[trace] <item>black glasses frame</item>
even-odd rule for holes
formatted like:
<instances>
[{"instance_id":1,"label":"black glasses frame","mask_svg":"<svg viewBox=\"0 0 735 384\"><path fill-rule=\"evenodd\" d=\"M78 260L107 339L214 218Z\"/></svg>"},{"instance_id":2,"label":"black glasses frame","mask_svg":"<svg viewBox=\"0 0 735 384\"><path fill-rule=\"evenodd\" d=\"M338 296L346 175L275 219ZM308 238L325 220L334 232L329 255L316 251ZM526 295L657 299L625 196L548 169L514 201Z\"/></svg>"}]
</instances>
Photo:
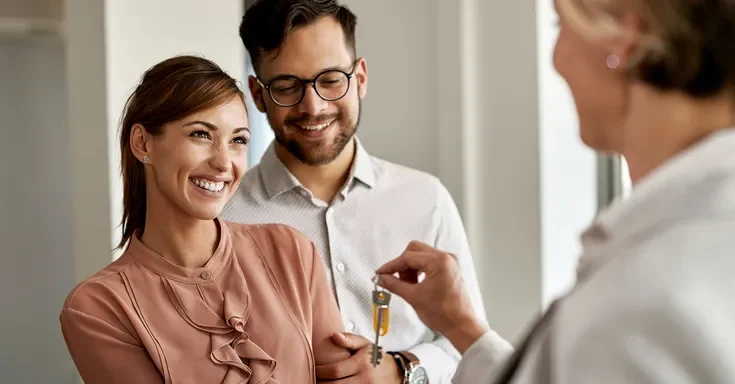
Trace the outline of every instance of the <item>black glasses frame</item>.
<instances>
[{"instance_id":1,"label":"black glasses frame","mask_svg":"<svg viewBox=\"0 0 735 384\"><path fill-rule=\"evenodd\" d=\"M356 59L350 72L346 72L339 69L330 69L322 72L312 79L303 79L290 75L280 76L272 80L266 84L263 83L260 78L256 77L258 84L263 88L267 90L272 101L277 105L283 107L290 107L299 104L303 99L306 92L307 86L311 85L311 86L319 97L326 101L336 101L341 99L348 93L351 86L351 81L355 74L356 66L358 61ZM318 79L325 74L336 72L344 74L347 78L347 86L344 93L340 96L335 98L327 98L320 94L320 93L316 86ZM293 79L300 82L303 85L301 94L295 103L285 104L279 103L275 98L272 93L271 85L275 82L284 79Z\"/></svg>"}]
</instances>

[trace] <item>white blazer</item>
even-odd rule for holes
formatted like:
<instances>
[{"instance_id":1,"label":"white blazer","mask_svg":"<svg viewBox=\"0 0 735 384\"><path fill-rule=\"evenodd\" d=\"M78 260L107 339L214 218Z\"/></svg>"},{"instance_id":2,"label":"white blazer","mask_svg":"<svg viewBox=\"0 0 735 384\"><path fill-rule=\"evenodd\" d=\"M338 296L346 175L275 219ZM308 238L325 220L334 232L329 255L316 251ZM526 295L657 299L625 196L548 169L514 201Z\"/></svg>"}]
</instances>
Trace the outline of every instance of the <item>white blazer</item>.
<instances>
[{"instance_id":1,"label":"white blazer","mask_svg":"<svg viewBox=\"0 0 735 384\"><path fill-rule=\"evenodd\" d=\"M735 384L735 128L712 135L669 161L639 182L627 200L619 201L599 216L582 236L583 249L576 286L564 297L556 302L532 332L526 344L519 347L511 358L500 352L498 336L492 332L485 335L465 353L454 378L454 384L520 383L566 384L584 383Z\"/></svg>"}]
</instances>

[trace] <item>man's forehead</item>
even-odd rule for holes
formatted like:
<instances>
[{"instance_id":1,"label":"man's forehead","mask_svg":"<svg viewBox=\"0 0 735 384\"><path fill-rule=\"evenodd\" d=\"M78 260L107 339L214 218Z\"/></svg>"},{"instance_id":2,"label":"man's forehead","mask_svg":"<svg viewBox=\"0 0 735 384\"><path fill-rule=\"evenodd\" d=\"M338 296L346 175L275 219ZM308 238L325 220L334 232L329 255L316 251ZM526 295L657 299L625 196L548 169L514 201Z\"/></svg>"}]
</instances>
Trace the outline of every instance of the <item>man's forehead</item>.
<instances>
[{"instance_id":1,"label":"man's forehead","mask_svg":"<svg viewBox=\"0 0 735 384\"><path fill-rule=\"evenodd\" d=\"M339 69L349 71L353 62L350 54L346 55L324 56L310 59L304 58L287 58L280 56L273 58L263 57L260 68L261 76L266 79L284 75L290 75L302 78L312 78L327 70L334 69Z\"/></svg>"},{"instance_id":2,"label":"man's forehead","mask_svg":"<svg viewBox=\"0 0 735 384\"><path fill-rule=\"evenodd\" d=\"M346 45L344 35L340 25L335 19L326 18L298 28L290 32L280 48L274 52L269 52L262 55L260 72L265 77L270 77L285 74L303 77L310 77L315 76L323 70L331 68L343 68L351 65L352 56Z\"/></svg>"}]
</instances>

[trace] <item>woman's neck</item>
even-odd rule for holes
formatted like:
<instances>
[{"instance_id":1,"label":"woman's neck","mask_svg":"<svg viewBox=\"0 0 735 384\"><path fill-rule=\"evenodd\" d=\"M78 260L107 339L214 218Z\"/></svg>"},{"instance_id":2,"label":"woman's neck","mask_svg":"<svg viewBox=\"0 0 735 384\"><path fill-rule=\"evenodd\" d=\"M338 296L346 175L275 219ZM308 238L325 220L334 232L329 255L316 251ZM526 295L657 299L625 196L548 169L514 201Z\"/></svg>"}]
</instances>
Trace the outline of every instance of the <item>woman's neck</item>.
<instances>
[{"instance_id":1,"label":"woman's neck","mask_svg":"<svg viewBox=\"0 0 735 384\"><path fill-rule=\"evenodd\" d=\"M634 184L675 156L714 132L734 126L732 97L722 96L705 99L694 99L685 95L660 93L649 90L634 92L631 104L631 111L623 130L622 154L627 161L631 179Z\"/></svg>"},{"instance_id":2,"label":"woman's neck","mask_svg":"<svg viewBox=\"0 0 735 384\"><path fill-rule=\"evenodd\" d=\"M169 210L162 212L166 204L154 204L149 204L146 216L145 228L140 240L149 248L174 264L189 268L198 268L204 266L212 256L219 242L220 229L215 220L203 220L192 218L181 212L173 213Z\"/></svg>"}]
</instances>

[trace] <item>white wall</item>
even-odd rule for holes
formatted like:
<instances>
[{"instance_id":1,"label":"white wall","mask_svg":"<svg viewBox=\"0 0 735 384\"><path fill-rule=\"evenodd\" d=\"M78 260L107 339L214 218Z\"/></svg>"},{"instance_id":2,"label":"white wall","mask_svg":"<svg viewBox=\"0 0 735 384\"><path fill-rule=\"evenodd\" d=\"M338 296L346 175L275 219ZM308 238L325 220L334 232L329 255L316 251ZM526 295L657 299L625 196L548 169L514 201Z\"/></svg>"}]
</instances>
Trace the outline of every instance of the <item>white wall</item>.
<instances>
[{"instance_id":1,"label":"white wall","mask_svg":"<svg viewBox=\"0 0 735 384\"><path fill-rule=\"evenodd\" d=\"M0 271L0 306L3 310L0 321L0 383L71 383L75 373L59 331L58 314L65 296L75 284L70 202L71 198L67 172L69 135L66 120L66 105L65 62L63 46L57 42L24 39L0 42L0 156L3 165L0 169L0 178L3 182L0 204L0 241L2 264Z\"/></svg>"}]
</instances>

